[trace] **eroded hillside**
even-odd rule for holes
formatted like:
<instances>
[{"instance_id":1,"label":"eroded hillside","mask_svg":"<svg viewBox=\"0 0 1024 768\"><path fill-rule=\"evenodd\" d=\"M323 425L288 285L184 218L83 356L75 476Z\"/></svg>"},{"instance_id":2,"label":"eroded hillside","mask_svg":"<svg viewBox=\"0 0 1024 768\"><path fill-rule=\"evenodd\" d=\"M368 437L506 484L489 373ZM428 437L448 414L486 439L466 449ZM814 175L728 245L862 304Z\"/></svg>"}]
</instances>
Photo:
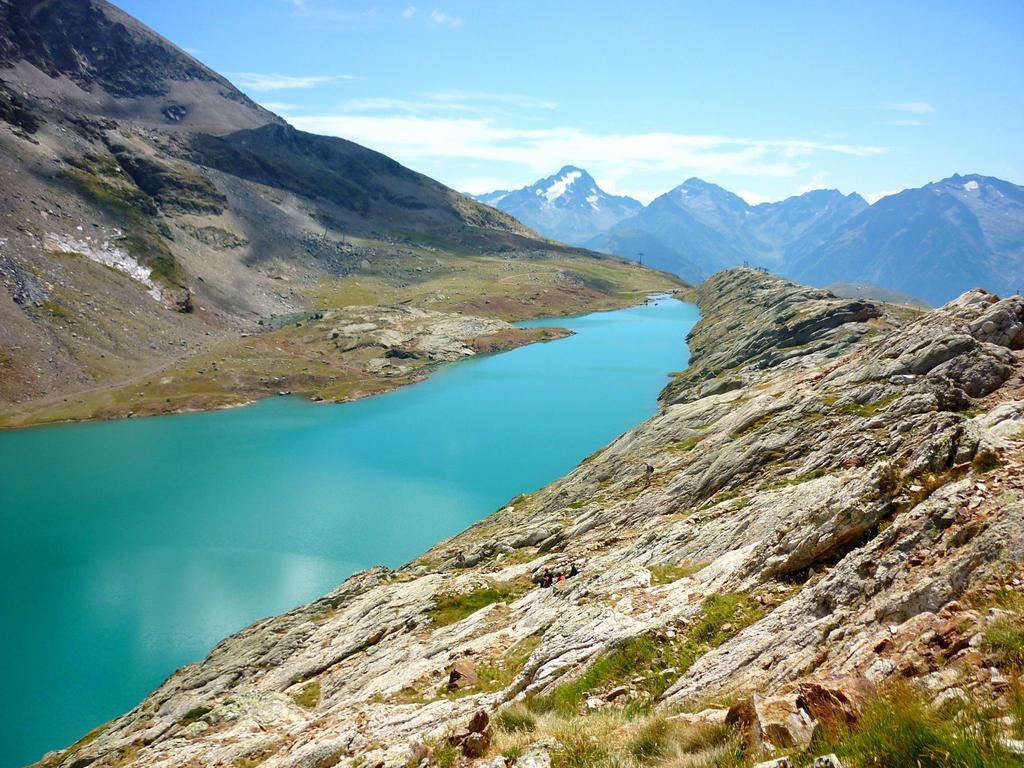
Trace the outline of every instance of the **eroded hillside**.
<instances>
[{"instance_id":1,"label":"eroded hillside","mask_svg":"<svg viewBox=\"0 0 1024 768\"><path fill-rule=\"evenodd\" d=\"M1024 596L1019 565L1024 547L1024 300L973 292L938 310L921 312L837 297L743 268L716 275L698 290L703 319L691 334L692 366L664 390L660 412L537 493L518 497L485 520L397 571L379 568L356 574L323 599L252 626L219 644L205 661L181 669L135 709L42 763L52 766L341 766L472 765L477 766L750 765L774 753L802 761L831 750L849 765L899 765L900 740L877 737L908 720L921 730L925 750L956 749L985 765L1018 765L1021 699L1016 673L1024 658ZM552 588L538 585L548 568L557 575Z\"/></svg>"}]
</instances>

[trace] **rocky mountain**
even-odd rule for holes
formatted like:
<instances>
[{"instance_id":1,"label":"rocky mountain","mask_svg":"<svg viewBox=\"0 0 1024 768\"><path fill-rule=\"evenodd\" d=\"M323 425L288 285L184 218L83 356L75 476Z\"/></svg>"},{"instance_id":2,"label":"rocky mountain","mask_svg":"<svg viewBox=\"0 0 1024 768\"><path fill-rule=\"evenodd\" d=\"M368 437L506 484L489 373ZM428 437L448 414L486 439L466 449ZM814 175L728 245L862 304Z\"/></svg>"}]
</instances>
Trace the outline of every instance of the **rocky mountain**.
<instances>
[{"instance_id":1,"label":"rocky mountain","mask_svg":"<svg viewBox=\"0 0 1024 768\"><path fill-rule=\"evenodd\" d=\"M818 190L777 202L751 206L738 196L714 184L692 178L653 201L637 215L621 222L589 242L590 246L631 258L643 252L645 261L656 268L668 270L696 282L716 271L746 263L784 270L789 263L813 251L830 238L840 225L867 207L867 203L858 195L843 195L835 190Z\"/></svg>"},{"instance_id":2,"label":"rocky mountain","mask_svg":"<svg viewBox=\"0 0 1024 768\"><path fill-rule=\"evenodd\" d=\"M1024 282L1024 187L994 178L976 175L956 176L887 197L842 224L820 247L806 252L785 266L788 275L819 285L835 281L862 281L912 293L938 305L972 286L982 286L999 293L1019 290Z\"/></svg>"},{"instance_id":3,"label":"rocky mountain","mask_svg":"<svg viewBox=\"0 0 1024 768\"><path fill-rule=\"evenodd\" d=\"M376 568L356 574L320 600L255 624L219 644L203 662L182 668L136 708L39 764L46 767L260 765L272 768L437 765L488 766L749 765L768 758L828 766L950 765L942 755L965 755L963 765L1017 766L1024 746L1015 736L1024 725L1018 684L1024 610L1024 299L972 291L939 309L925 310L833 296L749 268L714 275L696 291L703 318L690 334L691 366L664 389L658 413L544 489L512 499L503 509L400 569Z\"/></svg>"},{"instance_id":4,"label":"rocky mountain","mask_svg":"<svg viewBox=\"0 0 1024 768\"><path fill-rule=\"evenodd\" d=\"M957 176L884 198L869 206L858 194L844 195L834 190L816 190L775 203L752 205L718 186L693 178L655 200L642 211L591 240L587 245L629 258L644 254L645 262L697 282L717 270L746 263L765 267L813 285L860 283L909 294L929 304L940 304L977 285L998 292L1019 290L1024 279L1024 187L988 176Z\"/></svg>"},{"instance_id":5,"label":"rocky mountain","mask_svg":"<svg viewBox=\"0 0 1024 768\"><path fill-rule=\"evenodd\" d=\"M594 179L583 169L570 165L562 168L555 174L526 187L511 191L497 191L476 196L477 200L507 213L544 235L566 243L582 245L619 222L639 212L644 206L630 197L610 195L600 188Z\"/></svg>"},{"instance_id":6,"label":"rocky mountain","mask_svg":"<svg viewBox=\"0 0 1024 768\"><path fill-rule=\"evenodd\" d=\"M547 241L516 220L353 142L301 132L261 107L199 61L104 0L0 0L0 424L197 408L248 400L282 389L326 397L354 391L367 372L327 366L316 383L310 380L306 343L277 318L304 318L346 305L391 300L427 304L425 308L512 319L634 302L651 279L612 260ZM242 353L241 335L257 332L271 350L290 350L284 358ZM199 352L220 363L194 365Z\"/></svg>"}]
</instances>

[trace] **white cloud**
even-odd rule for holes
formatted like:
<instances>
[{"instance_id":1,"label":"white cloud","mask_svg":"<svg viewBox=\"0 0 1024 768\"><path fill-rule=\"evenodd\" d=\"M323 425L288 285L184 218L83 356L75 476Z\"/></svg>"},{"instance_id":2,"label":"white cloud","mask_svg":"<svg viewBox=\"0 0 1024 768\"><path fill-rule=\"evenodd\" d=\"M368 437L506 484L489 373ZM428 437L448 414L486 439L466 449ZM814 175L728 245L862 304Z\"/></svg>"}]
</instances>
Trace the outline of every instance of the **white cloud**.
<instances>
[{"instance_id":1,"label":"white cloud","mask_svg":"<svg viewBox=\"0 0 1024 768\"><path fill-rule=\"evenodd\" d=\"M256 91L271 91L291 89L303 89L334 81L345 80L356 80L356 76L348 75L330 75L296 76L267 73L238 72L227 75L242 89L250 89Z\"/></svg>"},{"instance_id":2,"label":"white cloud","mask_svg":"<svg viewBox=\"0 0 1024 768\"><path fill-rule=\"evenodd\" d=\"M655 198L663 194L667 190L659 189L638 188L628 184L623 186L623 180L615 175L609 176L595 176L595 180L601 188L610 194L620 196L627 196L639 201L645 205L649 204Z\"/></svg>"},{"instance_id":3,"label":"white cloud","mask_svg":"<svg viewBox=\"0 0 1024 768\"><path fill-rule=\"evenodd\" d=\"M932 113L936 111L933 105L925 101L914 101L910 102L896 103L888 105L888 109L895 111L907 112L915 114L925 114Z\"/></svg>"},{"instance_id":4,"label":"white cloud","mask_svg":"<svg viewBox=\"0 0 1024 768\"><path fill-rule=\"evenodd\" d=\"M818 172L807 182L799 186L797 191L797 195L825 188L827 176L827 172Z\"/></svg>"},{"instance_id":5,"label":"white cloud","mask_svg":"<svg viewBox=\"0 0 1024 768\"><path fill-rule=\"evenodd\" d=\"M452 116L339 114L295 117L291 120L300 129L343 137L370 146L412 166L450 160L502 162L517 167L516 175L548 173L566 163L567 158L599 175L608 188L621 193L621 183L638 175L665 173L674 175L791 177L808 170L812 157L828 154L870 158L886 151L884 147L828 143L799 139L767 139L659 132L628 134L598 134L572 127L526 128L503 126L490 117Z\"/></svg>"},{"instance_id":6,"label":"white cloud","mask_svg":"<svg viewBox=\"0 0 1024 768\"><path fill-rule=\"evenodd\" d=\"M888 121L887 124L895 126L926 126L931 124L929 122L911 119L897 119Z\"/></svg>"},{"instance_id":7,"label":"white cloud","mask_svg":"<svg viewBox=\"0 0 1024 768\"><path fill-rule=\"evenodd\" d=\"M862 194L862 195L868 203L872 205L881 199L898 193L904 190L897 189L892 190L886 190Z\"/></svg>"},{"instance_id":8,"label":"white cloud","mask_svg":"<svg viewBox=\"0 0 1024 768\"><path fill-rule=\"evenodd\" d=\"M773 202L776 198L745 189L740 189L735 193L750 205L757 205L768 202Z\"/></svg>"},{"instance_id":9,"label":"white cloud","mask_svg":"<svg viewBox=\"0 0 1024 768\"><path fill-rule=\"evenodd\" d=\"M433 23L440 26L448 26L457 27L462 25L465 21L460 17L451 15L445 12L435 9L430 12L430 18Z\"/></svg>"},{"instance_id":10,"label":"white cloud","mask_svg":"<svg viewBox=\"0 0 1024 768\"><path fill-rule=\"evenodd\" d=\"M409 5L401 14L402 18L407 20L413 18L417 14L418 10L415 6Z\"/></svg>"}]
</instances>

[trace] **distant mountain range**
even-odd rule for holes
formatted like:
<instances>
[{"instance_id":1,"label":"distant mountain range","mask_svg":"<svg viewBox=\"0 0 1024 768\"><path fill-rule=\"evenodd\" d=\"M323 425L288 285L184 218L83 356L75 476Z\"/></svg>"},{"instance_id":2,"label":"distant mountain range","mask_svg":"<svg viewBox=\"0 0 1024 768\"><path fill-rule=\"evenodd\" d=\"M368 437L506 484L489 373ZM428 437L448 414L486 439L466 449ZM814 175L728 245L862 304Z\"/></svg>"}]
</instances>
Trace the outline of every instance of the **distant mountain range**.
<instances>
[{"instance_id":1,"label":"distant mountain range","mask_svg":"<svg viewBox=\"0 0 1024 768\"><path fill-rule=\"evenodd\" d=\"M987 176L956 176L883 198L871 206L858 194L844 195L836 190L816 190L777 202L753 205L721 187L693 177L644 206L631 199L607 196L584 170L569 165L557 174L522 190L479 195L477 199L515 216L544 235L627 257L697 282L722 269L748 262L811 284L858 283L864 291L874 286L915 296L936 305L978 285L1000 293L1017 292L1024 281L1024 187Z\"/></svg>"},{"instance_id":2,"label":"distant mountain range","mask_svg":"<svg viewBox=\"0 0 1024 768\"><path fill-rule=\"evenodd\" d=\"M602 190L586 170L573 166L565 166L555 174L526 187L514 191L502 190L475 197L479 201L510 214L528 226L548 236L566 243L580 245L593 239L618 223L640 212L644 206L638 201L628 197L611 195Z\"/></svg>"}]
</instances>

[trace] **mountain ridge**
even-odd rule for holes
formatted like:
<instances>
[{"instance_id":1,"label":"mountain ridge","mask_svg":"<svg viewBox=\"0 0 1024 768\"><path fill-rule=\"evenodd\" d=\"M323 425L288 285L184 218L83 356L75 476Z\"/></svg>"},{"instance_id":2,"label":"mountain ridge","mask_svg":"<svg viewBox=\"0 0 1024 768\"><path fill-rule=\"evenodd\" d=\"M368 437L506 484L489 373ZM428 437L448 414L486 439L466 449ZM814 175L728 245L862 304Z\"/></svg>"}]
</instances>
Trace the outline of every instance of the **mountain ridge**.
<instances>
[{"instance_id":1,"label":"mountain ridge","mask_svg":"<svg viewBox=\"0 0 1024 768\"><path fill-rule=\"evenodd\" d=\"M575 245L584 245L599 232L640 210L642 206L639 202L626 196L611 195L602 190L590 174L583 169L573 165L565 165L557 172L530 185L516 190L502 190L474 196L478 201L507 212L531 227L555 239Z\"/></svg>"},{"instance_id":2,"label":"mountain ridge","mask_svg":"<svg viewBox=\"0 0 1024 768\"><path fill-rule=\"evenodd\" d=\"M647 206L597 233L584 245L628 258L644 258L647 263L696 283L718 270L749 263L816 285L836 283L872 283L885 289L913 293L928 303L938 305L969 288L980 286L998 292L1015 291L1024 280L1024 187L992 177L976 174L957 175L886 196L869 205L860 194L821 189L794 195L779 201L751 204L721 186L693 177L651 201ZM494 198L485 194L478 199L495 202ZM545 222L537 222L539 231L545 231Z\"/></svg>"}]
</instances>

